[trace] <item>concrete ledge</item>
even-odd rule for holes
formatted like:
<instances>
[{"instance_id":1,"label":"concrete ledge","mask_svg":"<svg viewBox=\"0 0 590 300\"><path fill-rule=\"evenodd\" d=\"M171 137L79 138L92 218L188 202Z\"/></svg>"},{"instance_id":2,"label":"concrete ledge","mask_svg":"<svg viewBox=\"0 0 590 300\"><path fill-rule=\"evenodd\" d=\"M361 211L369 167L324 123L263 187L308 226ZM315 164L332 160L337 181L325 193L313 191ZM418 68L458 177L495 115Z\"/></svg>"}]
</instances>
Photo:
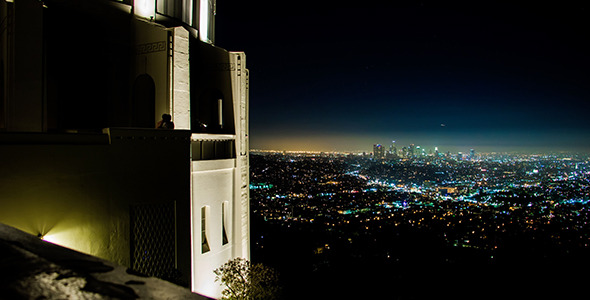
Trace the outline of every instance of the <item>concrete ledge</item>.
<instances>
[{"instance_id":1,"label":"concrete ledge","mask_svg":"<svg viewBox=\"0 0 590 300\"><path fill-rule=\"evenodd\" d=\"M192 161L193 168L192 166L192 172L198 172L213 171L236 168L235 167L236 164L235 159L221 159L217 160Z\"/></svg>"},{"instance_id":2,"label":"concrete ledge","mask_svg":"<svg viewBox=\"0 0 590 300\"><path fill-rule=\"evenodd\" d=\"M85 145L108 144L109 142L108 134L92 133L21 133L11 132L9 133L0 133L0 145Z\"/></svg>"},{"instance_id":3,"label":"concrete ledge","mask_svg":"<svg viewBox=\"0 0 590 300\"><path fill-rule=\"evenodd\" d=\"M151 277L145 277L122 266L44 241L39 238L9 226L0 223L0 296L9 299L185 299L204 300L209 298L193 293L189 290L166 281Z\"/></svg>"},{"instance_id":4,"label":"concrete ledge","mask_svg":"<svg viewBox=\"0 0 590 300\"><path fill-rule=\"evenodd\" d=\"M191 132L188 130L169 130L157 129L135 128L105 128L102 133L47 133L25 132L6 132L0 133L0 145L96 145L132 141L181 142L189 144L191 137Z\"/></svg>"},{"instance_id":5,"label":"concrete ledge","mask_svg":"<svg viewBox=\"0 0 590 300\"><path fill-rule=\"evenodd\" d=\"M235 140L236 136L235 135L221 134L215 134L197 133L193 133L191 136L191 140L195 141L199 141L220 140Z\"/></svg>"},{"instance_id":6,"label":"concrete ledge","mask_svg":"<svg viewBox=\"0 0 590 300\"><path fill-rule=\"evenodd\" d=\"M191 132L188 130L173 130L157 129L135 128L107 128L102 131L106 134L108 134L110 143L129 142L135 142L139 141L150 142L182 142L188 144L190 141Z\"/></svg>"}]
</instances>

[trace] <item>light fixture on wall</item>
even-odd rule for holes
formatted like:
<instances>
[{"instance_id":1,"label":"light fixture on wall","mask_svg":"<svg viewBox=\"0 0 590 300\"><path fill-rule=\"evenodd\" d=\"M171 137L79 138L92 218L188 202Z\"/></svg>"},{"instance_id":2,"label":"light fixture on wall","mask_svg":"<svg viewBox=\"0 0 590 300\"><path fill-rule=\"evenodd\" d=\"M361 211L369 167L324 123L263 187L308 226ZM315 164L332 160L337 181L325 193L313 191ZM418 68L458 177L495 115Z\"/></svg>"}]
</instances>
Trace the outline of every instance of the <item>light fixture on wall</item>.
<instances>
[{"instance_id":1,"label":"light fixture on wall","mask_svg":"<svg viewBox=\"0 0 590 300\"><path fill-rule=\"evenodd\" d=\"M153 20L155 16L155 0L134 0L134 11L135 15Z\"/></svg>"}]
</instances>

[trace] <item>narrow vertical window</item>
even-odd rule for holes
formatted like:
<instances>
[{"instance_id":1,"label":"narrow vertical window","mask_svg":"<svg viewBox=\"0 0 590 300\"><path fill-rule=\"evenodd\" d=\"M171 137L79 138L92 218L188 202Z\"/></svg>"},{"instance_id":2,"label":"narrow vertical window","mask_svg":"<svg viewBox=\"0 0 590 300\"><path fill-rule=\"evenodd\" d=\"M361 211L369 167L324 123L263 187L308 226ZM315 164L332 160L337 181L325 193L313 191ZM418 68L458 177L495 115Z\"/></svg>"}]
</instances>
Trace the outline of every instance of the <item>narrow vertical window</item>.
<instances>
[{"instance_id":1,"label":"narrow vertical window","mask_svg":"<svg viewBox=\"0 0 590 300\"><path fill-rule=\"evenodd\" d=\"M223 99L218 99L218 116L219 124L220 128L223 128Z\"/></svg>"},{"instance_id":2,"label":"narrow vertical window","mask_svg":"<svg viewBox=\"0 0 590 300\"><path fill-rule=\"evenodd\" d=\"M199 36L201 41L209 43L211 42L209 38L209 29L210 10L209 1L205 0L201 0L200 2L199 17Z\"/></svg>"},{"instance_id":3,"label":"narrow vertical window","mask_svg":"<svg viewBox=\"0 0 590 300\"><path fill-rule=\"evenodd\" d=\"M225 245L229 243L226 227L227 218L228 202L226 201L222 203L222 245Z\"/></svg>"},{"instance_id":4,"label":"narrow vertical window","mask_svg":"<svg viewBox=\"0 0 590 300\"><path fill-rule=\"evenodd\" d=\"M201 229L202 253L205 253L210 251L210 247L208 241L206 232L207 230L207 210L208 210L206 206L201 207Z\"/></svg>"}]
</instances>

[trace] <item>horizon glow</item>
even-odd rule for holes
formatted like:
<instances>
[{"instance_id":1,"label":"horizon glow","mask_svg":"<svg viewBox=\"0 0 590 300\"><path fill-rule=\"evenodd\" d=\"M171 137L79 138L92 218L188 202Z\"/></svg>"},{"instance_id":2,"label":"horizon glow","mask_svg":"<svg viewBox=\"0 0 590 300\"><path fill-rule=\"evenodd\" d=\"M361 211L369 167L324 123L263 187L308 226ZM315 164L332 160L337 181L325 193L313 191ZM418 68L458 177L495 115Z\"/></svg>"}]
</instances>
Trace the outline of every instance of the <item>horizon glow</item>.
<instances>
[{"instance_id":1,"label":"horizon glow","mask_svg":"<svg viewBox=\"0 0 590 300\"><path fill-rule=\"evenodd\" d=\"M536 138L534 133L525 133L519 134L485 134L481 137L475 137L456 135L442 139L425 134L420 134L401 136L395 143L397 149L413 144L429 151L452 152L469 152L472 148L477 152L572 152L590 152L590 144L586 141L577 141L577 136L568 136L556 137L548 144L544 138ZM325 134L317 133L302 134L298 133L286 133L281 135L269 134L264 134L257 135L256 132L251 132L251 149L286 151L350 152L373 152L373 144L381 144L390 147L384 142L391 139L385 134L374 134L368 135L352 134L348 135L329 133Z\"/></svg>"}]
</instances>

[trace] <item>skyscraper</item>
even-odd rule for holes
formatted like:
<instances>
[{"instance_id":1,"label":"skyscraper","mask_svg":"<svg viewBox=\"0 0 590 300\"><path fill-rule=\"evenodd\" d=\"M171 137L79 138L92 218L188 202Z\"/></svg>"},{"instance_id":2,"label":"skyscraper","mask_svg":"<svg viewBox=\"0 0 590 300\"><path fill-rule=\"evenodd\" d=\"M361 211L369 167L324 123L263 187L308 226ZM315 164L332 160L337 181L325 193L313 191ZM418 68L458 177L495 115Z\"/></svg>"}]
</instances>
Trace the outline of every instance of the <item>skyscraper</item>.
<instances>
[{"instance_id":1,"label":"skyscraper","mask_svg":"<svg viewBox=\"0 0 590 300\"><path fill-rule=\"evenodd\" d=\"M249 258L248 72L244 53L228 51L215 46L215 1L205 0L44 0L0 0L1 35L0 40L0 206L0 221L65 246L117 262L148 275L174 279L191 287L193 291L211 297L220 297L222 287L214 281L213 270L234 257ZM154 129L163 114L171 115L175 130Z\"/></svg>"},{"instance_id":2,"label":"skyscraper","mask_svg":"<svg viewBox=\"0 0 590 300\"><path fill-rule=\"evenodd\" d=\"M395 141L392 141L392 143L390 147L390 154L394 157L398 156L397 155L397 149L395 143Z\"/></svg>"},{"instance_id":3,"label":"skyscraper","mask_svg":"<svg viewBox=\"0 0 590 300\"><path fill-rule=\"evenodd\" d=\"M380 144L374 144L373 147L373 157L376 159L384 159L385 157L385 148Z\"/></svg>"}]
</instances>

